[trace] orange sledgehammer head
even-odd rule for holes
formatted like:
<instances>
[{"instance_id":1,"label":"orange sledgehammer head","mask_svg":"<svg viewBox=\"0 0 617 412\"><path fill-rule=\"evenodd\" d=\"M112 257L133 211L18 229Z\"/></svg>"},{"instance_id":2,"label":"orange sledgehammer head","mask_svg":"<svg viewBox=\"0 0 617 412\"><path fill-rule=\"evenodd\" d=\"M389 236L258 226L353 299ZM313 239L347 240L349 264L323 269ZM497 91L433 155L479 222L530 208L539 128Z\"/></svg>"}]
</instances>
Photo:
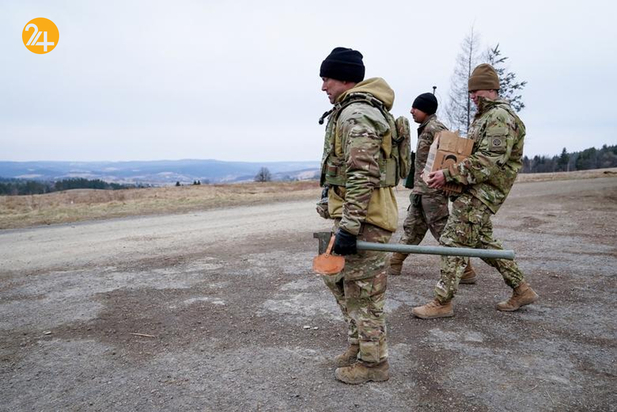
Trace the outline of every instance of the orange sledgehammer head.
<instances>
[{"instance_id":1,"label":"orange sledgehammer head","mask_svg":"<svg viewBox=\"0 0 617 412\"><path fill-rule=\"evenodd\" d=\"M340 273L343 269L345 265L345 260L343 256L337 256L330 254L334 243L335 237L332 233L326 252L319 255L313 259L313 269L315 273L322 275L334 275Z\"/></svg>"}]
</instances>

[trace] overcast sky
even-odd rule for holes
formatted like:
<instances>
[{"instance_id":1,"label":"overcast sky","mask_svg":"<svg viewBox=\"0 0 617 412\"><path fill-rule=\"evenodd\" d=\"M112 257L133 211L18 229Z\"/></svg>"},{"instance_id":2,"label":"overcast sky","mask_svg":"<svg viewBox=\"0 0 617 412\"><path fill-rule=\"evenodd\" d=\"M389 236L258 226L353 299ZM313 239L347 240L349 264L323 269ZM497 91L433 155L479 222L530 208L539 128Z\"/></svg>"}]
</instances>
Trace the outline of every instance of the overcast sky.
<instances>
[{"instance_id":1,"label":"overcast sky","mask_svg":"<svg viewBox=\"0 0 617 412\"><path fill-rule=\"evenodd\" d=\"M520 114L527 127L525 155L555 155L565 147L570 151L617 143L616 75L617 71L617 7L613 1L423 1L242 1L114 1L0 0L0 160L22 161L39 160L93 161L108 160L214 159L236 161L318 161L321 156L324 127L317 124L318 117L331 106L320 88L319 65L335 46L351 47L363 53L367 77L383 77L395 91L394 115L407 115L414 97L436 86L439 102L445 106L451 75L463 40L473 26L484 48L499 43L504 56L509 56L509 69L529 83L522 94L526 107ZM61 35L57 47L48 54L35 54L26 49L21 38L25 24L35 17L46 17L56 24Z\"/></svg>"}]
</instances>

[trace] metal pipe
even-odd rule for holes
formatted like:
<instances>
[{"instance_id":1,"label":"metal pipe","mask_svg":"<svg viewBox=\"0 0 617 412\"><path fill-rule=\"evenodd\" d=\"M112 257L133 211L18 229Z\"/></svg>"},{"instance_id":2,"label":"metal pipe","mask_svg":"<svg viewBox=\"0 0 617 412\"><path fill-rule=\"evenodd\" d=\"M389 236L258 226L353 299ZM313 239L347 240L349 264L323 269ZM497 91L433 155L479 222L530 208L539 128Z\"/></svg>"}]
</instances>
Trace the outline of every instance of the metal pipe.
<instances>
[{"instance_id":1,"label":"metal pipe","mask_svg":"<svg viewBox=\"0 0 617 412\"><path fill-rule=\"evenodd\" d=\"M499 250L479 249L451 247L433 246L424 246L397 244L385 244L368 242L357 240L357 249L362 250L366 250L403 253L410 254L427 254L436 255L459 256L475 257L493 259L501 259L514 260L515 254L513 250Z\"/></svg>"}]
</instances>

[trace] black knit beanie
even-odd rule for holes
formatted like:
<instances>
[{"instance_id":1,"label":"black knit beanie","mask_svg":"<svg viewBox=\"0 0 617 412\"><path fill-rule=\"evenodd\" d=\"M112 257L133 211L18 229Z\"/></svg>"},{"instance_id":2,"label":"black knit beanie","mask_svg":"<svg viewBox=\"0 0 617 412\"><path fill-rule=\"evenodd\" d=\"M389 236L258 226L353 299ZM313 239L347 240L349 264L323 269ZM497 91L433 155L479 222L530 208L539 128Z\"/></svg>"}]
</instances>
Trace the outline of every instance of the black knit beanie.
<instances>
[{"instance_id":1,"label":"black knit beanie","mask_svg":"<svg viewBox=\"0 0 617 412\"><path fill-rule=\"evenodd\" d=\"M438 104L436 97L431 93L423 93L416 98L413 103L412 107L420 110L428 115L431 115L437 112Z\"/></svg>"},{"instance_id":2,"label":"black knit beanie","mask_svg":"<svg viewBox=\"0 0 617 412\"><path fill-rule=\"evenodd\" d=\"M361 82L364 78L365 72L365 68L362 60L363 56L360 52L349 48L337 47L331 52L321 64L320 73L320 77L324 77L342 81L348 81L356 83Z\"/></svg>"}]
</instances>

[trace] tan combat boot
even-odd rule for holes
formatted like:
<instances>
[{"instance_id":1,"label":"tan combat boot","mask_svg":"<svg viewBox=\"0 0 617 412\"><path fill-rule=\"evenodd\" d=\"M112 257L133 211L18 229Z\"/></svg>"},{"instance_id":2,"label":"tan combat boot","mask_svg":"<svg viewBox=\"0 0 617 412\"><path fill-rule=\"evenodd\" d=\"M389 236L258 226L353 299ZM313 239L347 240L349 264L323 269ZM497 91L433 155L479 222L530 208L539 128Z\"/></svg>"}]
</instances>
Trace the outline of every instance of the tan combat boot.
<instances>
[{"instance_id":1,"label":"tan combat boot","mask_svg":"<svg viewBox=\"0 0 617 412\"><path fill-rule=\"evenodd\" d=\"M357 362L357 356L359 352L359 344L351 344L345 352L335 357L334 360L337 367L342 367L349 366Z\"/></svg>"},{"instance_id":2,"label":"tan combat boot","mask_svg":"<svg viewBox=\"0 0 617 412\"><path fill-rule=\"evenodd\" d=\"M515 288L514 287L513 293L509 300L501 302L497 304L497 310L509 312L518 310L522 306L530 304L536 301L539 297L532 289L527 282L523 282Z\"/></svg>"},{"instance_id":3,"label":"tan combat boot","mask_svg":"<svg viewBox=\"0 0 617 412\"><path fill-rule=\"evenodd\" d=\"M394 252L389 258L387 274L396 276L401 274L403 262L407 258L408 254L398 253Z\"/></svg>"},{"instance_id":4,"label":"tan combat boot","mask_svg":"<svg viewBox=\"0 0 617 412\"><path fill-rule=\"evenodd\" d=\"M359 384L371 381L378 382L387 381L389 378L389 365L387 360L386 360L377 364L366 364L362 362L358 362L350 366L338 368L336 369L335 374L336 379L348 384Z\"/></svg>"},{"instance_id":5,"label":"tan combat boot","mask_svg":"<svg viewBox=\"0 0 617 412\"><path fill-rule=\"evenodd\" d=\"M454 316L454 314L451 301L446 302L442 303L436 299L422 306L413 308L412 314L419 318L424 319L429 319L446 317L450 317Z\"/></svg>"},{"instance_id":6,"label":"tan combat boot","mask_svg":"<svg viewBox=\"0 0 617 412\"><path fill-rule=\"evenodd\" d=\"M477 276L475 271L471 264L471 260L465 269L465 270L459 282L461 284L475 284Z\"/></svg>"}]
</instances>

